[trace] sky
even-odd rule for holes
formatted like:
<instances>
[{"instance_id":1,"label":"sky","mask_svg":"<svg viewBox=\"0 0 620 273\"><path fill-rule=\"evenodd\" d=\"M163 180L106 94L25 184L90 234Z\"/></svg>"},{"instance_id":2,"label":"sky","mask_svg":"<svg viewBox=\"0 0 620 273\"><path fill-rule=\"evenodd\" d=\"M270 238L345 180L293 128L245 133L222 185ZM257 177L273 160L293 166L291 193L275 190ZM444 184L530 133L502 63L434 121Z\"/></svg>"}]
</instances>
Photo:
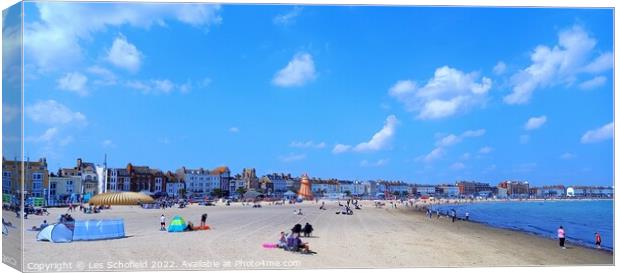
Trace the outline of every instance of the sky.
<instances>
[{"instance_id":1,"label":"sky","mask_svg":"<svg viewBox=\"0 0 620 273\"><path fill-rule=\"evenodd\" d=\"M128 163L169 170L227 165L236 174L246 167L256 168L258 174L281 172L327 178L400 180L413 183L452 183L458 180L475 180L495 184L505 180L526 180L535 185L613 185L613 16L612 9L491 8L166 4L90 3L29 3L25 3L24 48L24 128L25 154L32 159L46 156L50 170L74 165L77 158L101 164L106 154L109 167L124 167Z\"/></svg>"}]
</instances>

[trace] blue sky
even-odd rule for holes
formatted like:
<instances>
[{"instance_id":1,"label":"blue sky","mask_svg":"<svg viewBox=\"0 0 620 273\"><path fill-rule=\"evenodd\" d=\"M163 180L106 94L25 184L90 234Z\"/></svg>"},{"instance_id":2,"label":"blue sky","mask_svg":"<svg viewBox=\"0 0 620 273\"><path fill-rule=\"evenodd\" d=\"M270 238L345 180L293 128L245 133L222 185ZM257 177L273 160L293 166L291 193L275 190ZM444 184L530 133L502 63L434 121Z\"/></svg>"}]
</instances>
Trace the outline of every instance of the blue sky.
<instances>
[{"instance_id":1,"label":"blue sky","mask_svg":"<svg viewBox=\"0 0 620 273\"><path fill-rule=\"evenodd\" d=\"M278 172L353 179L390 179L421 183L450 183L460 179L480 180L494 184L506 179L523 179L535 184L613 184L613 50L612 9L559 9L303 6L145 4L25 3L25 128L26 154L32 158L46 156L51 169L73 165L77 157L100 163L107 152L109 166L123 167L128 162L172 171L182 166L210 168L228 164L235 173L246 167L256 167L259 174Z\"/></svg>"}]
</instances>

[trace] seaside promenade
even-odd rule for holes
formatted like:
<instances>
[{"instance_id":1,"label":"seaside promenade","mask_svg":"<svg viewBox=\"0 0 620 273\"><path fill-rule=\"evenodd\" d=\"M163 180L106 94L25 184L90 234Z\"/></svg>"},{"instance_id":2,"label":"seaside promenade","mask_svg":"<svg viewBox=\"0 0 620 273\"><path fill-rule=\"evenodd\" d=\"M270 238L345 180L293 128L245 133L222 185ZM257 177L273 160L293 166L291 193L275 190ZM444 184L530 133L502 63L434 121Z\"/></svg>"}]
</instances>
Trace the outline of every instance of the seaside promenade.
<instances>
[{"instance_id":1,"label":"seaside promenade","mask_svg":"<svg viewBox=\"0 0 620 273\"><path fill-rule=\"evenodd\" d=\"M155 269L176 270L190 270L264 268L360 268L413 267L512 266L543 265L584 265L613 264L613 253L571 245L565 251L559 248L556 241L518 232L487 227L479 224L462 221L452 223L446 218L429 220L423 213L403 206L394 209L388 205L377 209L372 201L362 201L362 210L354 210L354 215L339 215L334 213L340 209L337 202L326 201L327 210L318 210L318 204L306 202L302 204L277 206L264 202L262 208L234 204L230 206L218 205L209 207L193 205L183 209L173 208L164 210L117 206L98 214L71 213L77 219L101 219L124 218L127 238L117 240L78 242L59 244L36 241L36 232L25 230L24 243L26 270L35 271L38 265L54 263L70 263L73 268L68 270L151 270ZM280 231L289 232L295 223L311 223L315 230L311 238L301 238L318 254L308 255L287 252L280 249L262 248L263 243L276 242ZM209 216L207 220L212 230L177 233L159 232L159 218L163 212L169 221L177 214L197 225L200 221L200 215L206 212ZM66 213L66 209L50 209L50 216L30 216L25 222L26 227L38 225L45 219L49 222L55 222L59 214ZM302 208L303 215L295 215L293 211ZM15 215L7 214L9 220L16 222Z\"/></svg>"}]
</instances>

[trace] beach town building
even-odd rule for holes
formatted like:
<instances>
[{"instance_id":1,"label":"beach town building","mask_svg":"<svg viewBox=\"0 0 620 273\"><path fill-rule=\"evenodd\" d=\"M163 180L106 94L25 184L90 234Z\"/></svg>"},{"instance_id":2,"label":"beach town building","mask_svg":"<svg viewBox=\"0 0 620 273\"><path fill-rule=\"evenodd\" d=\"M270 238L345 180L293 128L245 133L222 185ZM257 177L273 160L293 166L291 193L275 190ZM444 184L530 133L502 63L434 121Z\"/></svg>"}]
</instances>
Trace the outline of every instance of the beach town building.
<instances>
[{"instance_id":1,"label":"beach town building","mask_svg":"<svg viewBox=\"0 0 620 273\"><path fill-rule=\"evenodd\" d=\"M534 192L530 191L530 195L532 195L538 198L556 198L565 197L566 195L566 187L563 185L548 185L550 186L545 186L533 188L531 189L535 189L535 195Z\"/></svg>"},{"instance_id":2,"label":"beach town building","mask_svg":"<svg viewBox=\"0 0 620 273\"><path fill-rule=\"evenodd\" d=\"M289 187L289 181L293 182L292 181L291 175L282 173L283 174L272 173L274 174L269 174L265 177L269 178L272 184L273 188L273 193L277 195L280 195L288 191Z\"/></svg>"},{"instance_id":3,"label":"beach town building","mask_svg":"<svg viewBox=\"0 0 620 273\"><path fill-rule=\"evenodd\" d=\"M69 202L77 202L80 197L80 191L82 188L82 176L62 176L62 172L59 170L57 174L51 173L49 176L48 194L47 199L48 205L53 205L66 204Z\"/></svg>"},{"instance_id":4,"label":"beach town building","mask_svg":"<svg viewBox=\"0 0 620 273\"><path fill-rule=\"evenodd\" d=\"M352 185L352 195L357 196L363 196L368 194L368 192L366 192L366 188L365 184L361 181L354 181Z\"/></svg>"},{"instance_id":5,"label":"beach town building","mask_svg":"<svg viewBox=\"0 0 620 273\"><path fill-rule=\"evenodd\" d=\"M49 183L49 174L47 168L47 162L45 158L41 158L37 161L29 161L28 159L24 162L16 160L7 160L3 157L2 169L3 171L3 193L12 195L23 193L25 198L30 197L46 197ZM23 169L24 183L20 183Z\"/></svg>"},{"instance_id":6,"label":"beach town building","mask_svg":"<svg viewBox=\"0 0 620 273\"><path fill-rule=\"evenodd\" d=\"M415 185L414 186L416 195L425 196L432 196L436 195L436 186L434 185L429 185L417 184Z\"/></svg>"},{"instance_id":7,"label":"beach town building","mask_svg":"<svg viewBox=\"0 0 620 273\"><path fill-rule=\"evenodd\" d=\"M362 182L362 186L363 184L365 194L369 196L375 197L377 193L377 182L373 180L370 180Z\"/></svg>"},{"instance_id":8,"label":"beach town building","mask_svg":"<svg viewBox=\"0 0 620 273\"><path fill-rule=\"evenodd\" d=\"M171 197L183 197L186 191L185 182L176 174L169 171L165 173L166 177L166 187L165 187L167 195Z\"/></svg>"},{"instance_id":9,"label":"beach town building","mask_svg":"<svg viewBox=\"0 0 620 273\"><path fill-rule=\"evenodd\" d=\"M488 196L492 193L494 189L489 183L485 183L474 181L459 181L455 183L459 190L459 194L462 196L482 196L480 195Z\"/></svg>"},{"instance_id":10,"label":"beach town building","mask_svg":"<svg viewBox=\"0 0 620 273\"><path fill-rule=\"evenodd\" d=\"M523 181L507 180L498 184L498 189L501 188L506 189L506 192L507 196L512 197L517 197L521 198L528 197L529 195L529 182L527 181Z\"/></svg>"},{"instance_id":11,"label":"beach town building","mask_svg":"<svg viewBox=\"0 0 620 273\"><path fill-rule=\"evenodd\" d=\"M242 178L242 176L238 174L229 181L229 187L228 189L229 195L234 196L238 195L237 193L241 188L246 189L247 189L246 184L245 186L246 181Z\"/></svg>"},{"instance_id":12,"label":"beach town building","mask_svg":"<svg viewBox=\"0 0 620 273\"><path fill-rule=\"evenodd\" d=\"M316 196L325 196L337 194L341 193L340 188L340 184L338 180L334 179L327 179L327 180L316 178L312 178L311 180L310 178L311 184L311 190L314 194Z\"/></svg>"},{"instance_id":13,"label":"beach town building","mask_svg":"<svg viewBox=\"0 0 620 273\"><path fill-rule=\"evenodd\" d=\"M107 180L106 187L107 185L107 191L114 192L126 191L130 191L131 182L131 178L127 168L107 168L106 172L107 172L106 178Z\"/></svg>"},{"instance_id":14,"label":"beach town building","mask_svg":"<svg viewBox=\"0 0 620 273\"><path fill-rule=\"evenodd\" d=\"M572 186L568 188L571 189L572 194L571 197L588 198L612 198L614 195L614 187L590 186Z\"/></svg>"},{"instance_id":15,"label":"beach town building","mask_svg":"<svg viewBox=\"0 0 620 273\"><path fill-rule=\"evenodd\" d=\"M136 166L128 162L126 169L130 179L130 183L129 190L135 192L145 192L151 194L165 192L165 174L161 170L157 169L153 169L147 166Z\"/></svg>"},{"instance_id":16,"label":"beach town building","mask_svg":"<svg viewBox=\"0 0 620 273\"><path fill-rule=\"evenodd\" d=\"M387 197L393 195L397 193L400 195L406 195L415 192L415 186L405 183L401 181L378 181L376 188L377 194L382 194ZM434 191L434 185L433 187L433 193Z\"/></svg>"},{"instance_id":17,"label":"beach town building","mask_svg":"<svg viewBox=\"0 0 620 273\"><path fill-rule=\"evenodd\" d=\"M353 194L354 189L353 188L353 181L347 180L338 180L339 186L339 193L343 193L345 196L349 196Z\"/></svg>"},{"instance_id":18,"label":"beach town building","mask_svg":"<svg viewBox=\"0 0 620 273\"><path fill-rule=\"evenodd\" d=\"M222 177L226 177L227 183L228 185L229 183L228 175L222 173L221 170L210 171L210 170L202 168L194 169L189 169L182 167L176 171L177 176L186 183L186 189L189 194L208 194L212 193L216 189L221 189L221 185Z\"/></svg>"},{"instance_id":19,"label":"beach town building","mask_svg":"<svg viewBox=\"0 0 620 273\"><path fill-rule=\"evenodd\" d=\"M259 180L259 184L260 192L270 195L274 192L273 184L271 180L266 176L262 176Z\"/></svg>"},{"instance_id":20,"label":"beach town building","mask_svg":"<svg viewBox=\"0 0 620 273\"><path fill-rule=\"evenodd\" d=\"M258 176L257 178L256 173L256 169L254 168L244 168L242 171L241 177L244 181L244 185L248 191L251 190L257 190L260 188Z\"/></svg>"},{"instance_id":21,"label":"beach town building","mask_svg":"<svg viewBox=\"0 0 620 273\"><path fill-rule=\"evenodd\" d=\"M460 195L460 190L458 186L454 185L446 184L441 184L443 185L438 185L436 188L436 194L441 196L446 197L452 198L457 197Z\"/></svg>"}]
</instances>

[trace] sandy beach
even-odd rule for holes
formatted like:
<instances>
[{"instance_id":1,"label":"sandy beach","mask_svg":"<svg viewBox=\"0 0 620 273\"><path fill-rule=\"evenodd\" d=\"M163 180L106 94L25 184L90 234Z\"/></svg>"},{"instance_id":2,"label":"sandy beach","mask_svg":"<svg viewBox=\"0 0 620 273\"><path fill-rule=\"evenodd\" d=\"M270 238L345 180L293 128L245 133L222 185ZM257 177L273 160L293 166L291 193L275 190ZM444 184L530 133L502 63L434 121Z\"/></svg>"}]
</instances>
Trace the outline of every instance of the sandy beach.
<instances>
[{"instance_id":1,"label":"sandy beach","mask_svg":"<svg viewBox=\"0 0 620 273\"><path fill-rule=\"evenodd\" d=\"M228 207L221 204L209 207L193 205L183 209L174 208L164 210L117 206L98 214L71 213L77 219L101 219L124 218L127 238L104 241L85 241L61 244L36 241L36 232L24 231L25 271L40 271L50 267L63 267L62 271L93 270L199 270L220 269L348 268L429 267L523 266L608 265L613 264L613 253L572 245L564 250L559 248L556 241L518 232L493 228L470 222L460 221L453 223L447 219L429 219L421 212L400 206L396 209L388 207L375 208L372 201L364 201L362 209L349 216L335 214L339 209L337 202L326 202L328 210L319 210L316 203L277 206L265 203L261 209L237 204ZM276 242L280 231L289 232L294 224L310 222L316 228L311 238L301 238L318 254L306 255L261 247L263 243ZM176 214L196 224L200 223L200 215L205 212L209 214L207 222L212 230L177 233L159 232L159 218L162 213L170 220ZM50 209L50 216L30 216L25 223L26 227L38 225L45 219L54 223L60 213L65 213L67 209ZM13 222L17 220L14 215L6 212L4 217ZM304 215L294 215L294 209L302 208Z\"/></svg>"}]
</instances>

